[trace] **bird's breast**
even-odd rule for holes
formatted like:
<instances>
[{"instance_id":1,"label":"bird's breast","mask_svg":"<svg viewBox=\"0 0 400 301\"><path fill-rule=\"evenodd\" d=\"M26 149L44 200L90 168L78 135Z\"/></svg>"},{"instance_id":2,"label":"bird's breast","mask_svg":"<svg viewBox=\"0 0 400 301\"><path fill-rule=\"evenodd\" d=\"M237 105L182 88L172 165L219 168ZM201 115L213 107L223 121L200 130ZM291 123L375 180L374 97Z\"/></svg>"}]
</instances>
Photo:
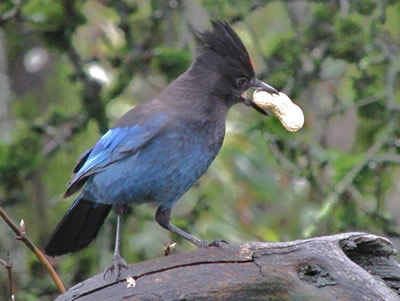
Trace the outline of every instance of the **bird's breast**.
<instances>
[{"instance_id":1,"label":"bird's breast","mask_svg":"<svg viewBox=\"0 0 400 301\"><path fill-rule=\"evenodd\" d=\"M140 151L125 159L114 163L89 179L87 187L97 200L105 203L116 204L150 202L155 202L166 207L171 207L205 172L215 158L222 145L226 126L216 126L216 124L205 124L193 122L177 122L172 126L168 127L144 146Z\"/></svg>"}]
</instances>

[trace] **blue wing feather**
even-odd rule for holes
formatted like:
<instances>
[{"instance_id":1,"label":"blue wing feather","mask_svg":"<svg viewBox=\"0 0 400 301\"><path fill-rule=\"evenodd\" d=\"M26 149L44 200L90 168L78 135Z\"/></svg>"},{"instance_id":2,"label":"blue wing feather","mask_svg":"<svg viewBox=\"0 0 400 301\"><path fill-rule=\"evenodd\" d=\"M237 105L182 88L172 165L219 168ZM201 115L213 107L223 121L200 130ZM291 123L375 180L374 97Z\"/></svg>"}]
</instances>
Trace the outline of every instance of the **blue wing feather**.
<instances>
[{"instance_id":1,"label":"blue wing feather","mask_svg":"<svg viewBox=\"0 0 400 301\"><path fill-rule=\"evenodd\" d=\"M102 170L111 164L135 153L157 134L163 127L167 123L168 117L165 113L153 116L144 123L145 124L113 128L106 132L99 140L87 156L85 162L79 162L80 168L75 170L75 174L68 184L66 195L69 195L76 191L73 187L75 183L80 188L83 184L79 182L88 176Z\"/></svg>"}]
</instances>

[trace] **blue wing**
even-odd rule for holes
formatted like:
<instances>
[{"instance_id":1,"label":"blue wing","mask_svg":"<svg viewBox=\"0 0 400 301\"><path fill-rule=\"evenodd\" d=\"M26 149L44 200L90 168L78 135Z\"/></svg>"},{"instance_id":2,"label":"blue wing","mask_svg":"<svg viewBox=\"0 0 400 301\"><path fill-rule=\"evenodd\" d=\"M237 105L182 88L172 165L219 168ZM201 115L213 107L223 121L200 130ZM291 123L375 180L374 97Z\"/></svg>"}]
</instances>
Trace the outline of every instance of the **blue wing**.
<instances>
[{"instance_id":1,"label":"blue wing","mask_svg":"<svg viewBox=\"0 0 400 301\"><path fill-rule=\"evenodd\" d=\"M69 182L65 196L69 196L81 188L89 175L99 172L114 162L121 160L131 155L136 153L162 129L167 122L168 118L166 114L158 114L150 118L143 123L130 126L118 127L111 129L103 135L93 148L84 153L81 157L74 171L75 174Z\"/></svg>"}]
</instances>

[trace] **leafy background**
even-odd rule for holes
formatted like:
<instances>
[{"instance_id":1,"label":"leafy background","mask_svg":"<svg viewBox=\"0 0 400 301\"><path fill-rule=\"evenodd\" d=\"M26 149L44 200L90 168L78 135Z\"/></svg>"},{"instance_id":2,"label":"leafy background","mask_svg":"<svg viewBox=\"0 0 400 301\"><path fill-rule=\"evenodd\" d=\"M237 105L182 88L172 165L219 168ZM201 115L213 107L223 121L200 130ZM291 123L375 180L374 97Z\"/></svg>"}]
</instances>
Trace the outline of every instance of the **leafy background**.
<instances>
[{"instance_id":1,"label":"leafy background","mask_svg":"<svg viewBox=\"0 0 400 301\"><path fill-rule=\"evenodd\" d=\"M248 48L260 78L288 94L303 108L306 118L304 129L295 134L286 132L275 117L266 118L245 106L237 105L229 114L226 139L221 152L206 174L176 205L173 216L174 223L196 236L211 240L217 236L232 242L257 241L282 241L346 231L364 231L386 235L396 243L400 232L399 179L400 148L399 125L400 97L400 3L396 1L341 1L195 0L145 1L123 0L52 1L48 0L2 0L0 8L0 204L16 222L24 218L27 234L39 247L43 247L50 233L74 199L61 199L75 161L83 151L90 147L109 126L131 107L155 96L172 80L189 66L195 50L195 41L189 28L206 29L211 19L225 19L234 27ZM159 227L154 220L155 207L142 205L131 209L123 221L122 255L130 263L163 256L163 246L172 241L178 242L176 253L193 249L191 245ZM0 259L12 261L15 294L18 300L50 300L58 294L53 282L29 250L17 240L8 227L0 222ZM111 262L116 221L115 215L111 214L95 242L81 253L50 259L67 287L100 272ZM6 269L0 269L0 300L8 297Z\"/></svg>"}]
</instances>

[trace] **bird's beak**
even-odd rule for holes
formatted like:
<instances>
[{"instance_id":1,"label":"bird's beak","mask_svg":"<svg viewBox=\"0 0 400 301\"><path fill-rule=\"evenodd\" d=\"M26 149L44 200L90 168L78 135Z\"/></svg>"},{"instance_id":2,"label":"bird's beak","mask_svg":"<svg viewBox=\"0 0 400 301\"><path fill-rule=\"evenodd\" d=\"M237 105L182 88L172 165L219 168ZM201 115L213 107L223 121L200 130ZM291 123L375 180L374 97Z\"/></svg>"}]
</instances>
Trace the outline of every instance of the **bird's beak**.
<instances>
[{"instance_id":1,"label":"bird's beak","mask_svg":"<svg viewBox=\"0 0 400 301\"><path fill-rule=\"evenodd\" d=\"M279 94L279 93L276 89L271 86L267 84L262 81L261 81L256 78L255 78L251 80L249 84L250 84L250 87L255 89L256 90L263 90L268 92L272 94Z\"/></svg>"},{"instance_id":2,"label":"bird's beak","mask_svg":"<svg viewBox=\"0 0 400 301\"><path fill-rule=\"evenodd\" d=\"M279 93L276 89L260 80L256 78L253 78L249 83L249 87L252 88L256 90L261 90L266 91L272 94L279 94ZM252 107L261 114L269 116L269 115L265 110L261 108L256 104L254 103L253 99L250 99L244 95L242 95L245 104L250 106Z\"/></svg>"}]
</instances>

